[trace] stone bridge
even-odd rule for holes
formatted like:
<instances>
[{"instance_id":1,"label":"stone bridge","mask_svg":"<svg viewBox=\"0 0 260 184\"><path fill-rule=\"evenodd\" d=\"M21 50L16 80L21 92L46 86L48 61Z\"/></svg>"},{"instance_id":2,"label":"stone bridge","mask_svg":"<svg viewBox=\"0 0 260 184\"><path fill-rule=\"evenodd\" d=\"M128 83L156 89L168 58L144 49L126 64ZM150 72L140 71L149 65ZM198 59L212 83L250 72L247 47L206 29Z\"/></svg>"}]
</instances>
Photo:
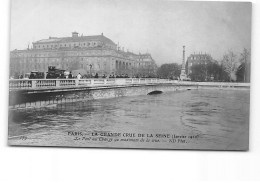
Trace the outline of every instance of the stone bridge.
<instances>
[{"instance_id":1,"label":"stone bridge","mask_svg":"<svg viewBox=\"0 0 260 184\"><path fill-rule=\"evenodd\" d=\"M126 96L144 95L180 90L188 90L206 87L215 87L219 88L234 87L249 87L249 85L234 83L204 83L175 81L166 79L159 79L151 78L147 79L141 78L118 78L114 79L45 79L26 79L28 80L13 79L9 80L9 109L20 109L34 107L46 107L64 103L106 98L112 98Z\"/></svg>"}]
</instances>

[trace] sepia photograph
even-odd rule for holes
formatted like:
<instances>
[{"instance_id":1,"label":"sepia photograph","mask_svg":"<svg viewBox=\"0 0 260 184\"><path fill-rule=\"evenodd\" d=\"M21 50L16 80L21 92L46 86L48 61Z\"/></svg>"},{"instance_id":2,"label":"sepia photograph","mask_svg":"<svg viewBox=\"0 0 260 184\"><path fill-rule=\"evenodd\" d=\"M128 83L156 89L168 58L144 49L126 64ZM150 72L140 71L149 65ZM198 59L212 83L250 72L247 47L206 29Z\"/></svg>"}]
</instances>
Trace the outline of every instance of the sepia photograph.
<instances>
[{"instance_id":1,"label":"sepia photograph","mask_svg":"<svg viewBox=\"0 0 260 184\"><path fill-rule=\"evenodd\" d=\"M221 2L150 0L46 0L11 0L10 29L9 92L8 121L8 145L13 146L83 147L88 148L123 148L146 149L218 150L246 151L249 149L251 52L251 32L252 2Z\"/></svg>"}]
</instances>

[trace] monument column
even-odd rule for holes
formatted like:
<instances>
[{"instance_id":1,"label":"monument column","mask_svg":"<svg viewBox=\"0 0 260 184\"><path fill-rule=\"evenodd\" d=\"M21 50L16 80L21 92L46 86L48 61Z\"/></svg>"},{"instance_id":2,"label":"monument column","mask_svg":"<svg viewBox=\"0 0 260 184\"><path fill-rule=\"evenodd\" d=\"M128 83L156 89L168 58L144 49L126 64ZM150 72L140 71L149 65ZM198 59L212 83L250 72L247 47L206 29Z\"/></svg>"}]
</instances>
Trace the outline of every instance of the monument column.
<instances>
[{"instance_id":1,"label":"monument column","mask_svg":"<svg viewBox=\"0 0 260 184\"><path fill-rule=\"evenodd\" d=\"M187 77L185 70L185 46L183 46L183 58L181 72L180 76L180 80L185 80Z\"/></svg>"}]
</instances>

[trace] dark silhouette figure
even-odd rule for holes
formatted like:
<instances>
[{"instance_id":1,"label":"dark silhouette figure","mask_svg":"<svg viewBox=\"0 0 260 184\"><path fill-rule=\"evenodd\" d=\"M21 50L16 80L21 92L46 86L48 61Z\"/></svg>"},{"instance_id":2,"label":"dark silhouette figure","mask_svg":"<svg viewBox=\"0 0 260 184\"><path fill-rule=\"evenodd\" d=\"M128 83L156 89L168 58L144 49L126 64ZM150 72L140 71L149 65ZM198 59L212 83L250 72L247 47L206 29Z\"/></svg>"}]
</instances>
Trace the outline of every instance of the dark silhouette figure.
<instances>
[{"instance_id":1,"label":"dark silhouette figure","mask_svg":"<svg viewBox=\"0 0 260 184\"><path fill-rule=\"evenodd\" d=\"M97 72L94 77L97 78L99 77Z\"/></svg>"},{"instance_id":2,"label":"dark silhouette figure","mask_svg":"<svg viewBox=\"0 0 260 184\"><path fill-rule=\"evenodd\" d=\"M69 79L72 79L73 77L71 71L68 76Z\"/></svg>"}]
</instances>

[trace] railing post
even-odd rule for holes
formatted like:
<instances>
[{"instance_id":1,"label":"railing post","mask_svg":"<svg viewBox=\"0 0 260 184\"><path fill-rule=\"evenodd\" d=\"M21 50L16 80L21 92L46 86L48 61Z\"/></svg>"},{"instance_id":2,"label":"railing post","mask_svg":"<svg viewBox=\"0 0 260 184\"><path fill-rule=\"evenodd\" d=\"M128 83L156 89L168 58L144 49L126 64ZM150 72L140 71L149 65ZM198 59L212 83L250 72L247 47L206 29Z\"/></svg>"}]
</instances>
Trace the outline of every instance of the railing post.
<instances>
[{"instance_id":1,"label":"railing post","mask_svg":"<svg viewBox=\"0 0 260 184\"><path fill-rule=\"evenodd\" d=\"M104 79L104 84L107 84L107 79Z\"/></svg>"},{"instance_id":2,"label":"railing post","mask_svg":"<svg viewBox=\"0 0 260 184\"><path fill-rule=\"evenodd\" d=\"M32 80L32 88L36 88L36 80Z\"/></svg>"},{"instance_id":3,"label":"railing post","mask_svg":"<svg viewBox=\"0 0 260 184\"><path fill-rule=\"evenodd\" d=\"M56 80L56 87L60 87L60 80Z\"/></svg>"},{"instance_id":4,"label":"railing post","mask_svg":"<svg viewBox=\"0 0 260 184\"><path fill-rule=\"evenodd\" d=\"M75 79L75 86L78 86L79 84L79 79Z\"/></svg>"},{"instance_id":5,"label":"railing post","mask_svg":"<svg viewBox=\"0 0 260 184\"><path fill-rule=\"evenodd\" d=\"M93 86L94 84L94 79L90 79L90 85Z\"/></svg>"}]
</instances>

